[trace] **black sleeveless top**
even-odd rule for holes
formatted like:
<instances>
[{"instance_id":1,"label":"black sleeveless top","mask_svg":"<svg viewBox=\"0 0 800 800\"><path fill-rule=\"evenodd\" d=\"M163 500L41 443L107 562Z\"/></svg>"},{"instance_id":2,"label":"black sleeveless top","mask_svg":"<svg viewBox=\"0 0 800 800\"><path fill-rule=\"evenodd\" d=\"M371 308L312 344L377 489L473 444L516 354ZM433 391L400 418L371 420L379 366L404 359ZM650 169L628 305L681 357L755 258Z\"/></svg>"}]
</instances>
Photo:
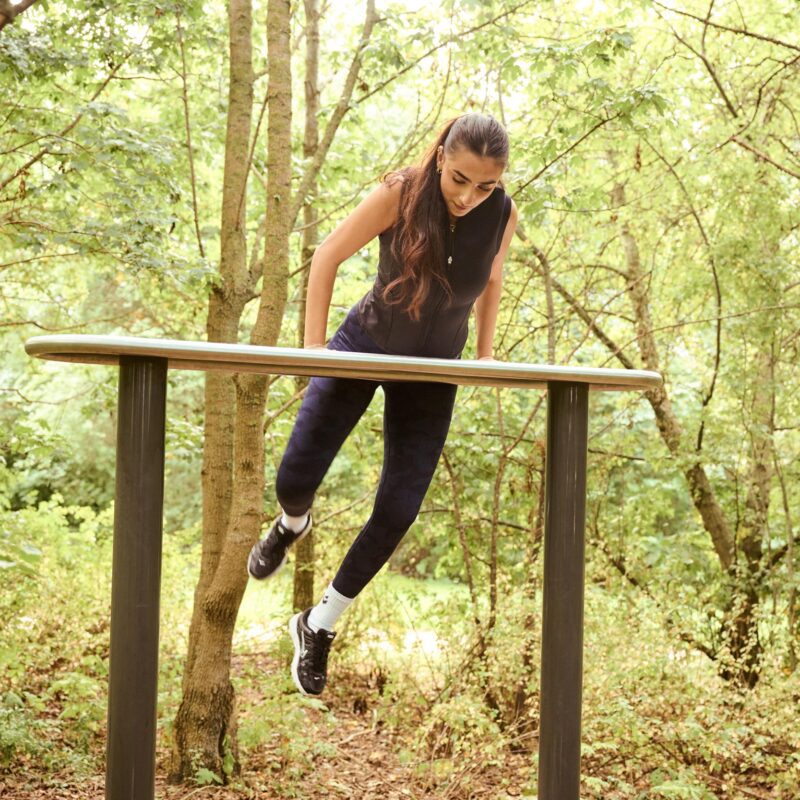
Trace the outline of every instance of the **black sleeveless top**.
<instances>
[{"instance_id":1,"label":"black sleeveless top","mask_svg":"<svg viewBox=\"0 0 800 800\"><path fill-rule=\"evenodd\" d=\"M404 309L405 303L390 306L381 301L381 293L386 285L400 275L400 269L390 250L396 224L379 235L380 247L378 273L374 285L357 303L358 318L362 327L375 342L389 354L447 358L459 357L467 340L469 316L475 301L484 289L490 276L492 262L499 249L511 209L511 200L502 186L496 186L491 195L468 213L458 219L454 234L447 230L446 249L449 255L452 246L452 265L445 265L445 273L454 296L448 305L446 291L434 280L428 296L420 309L420 321L414 321Z\"/></svg>"}]
</instances>

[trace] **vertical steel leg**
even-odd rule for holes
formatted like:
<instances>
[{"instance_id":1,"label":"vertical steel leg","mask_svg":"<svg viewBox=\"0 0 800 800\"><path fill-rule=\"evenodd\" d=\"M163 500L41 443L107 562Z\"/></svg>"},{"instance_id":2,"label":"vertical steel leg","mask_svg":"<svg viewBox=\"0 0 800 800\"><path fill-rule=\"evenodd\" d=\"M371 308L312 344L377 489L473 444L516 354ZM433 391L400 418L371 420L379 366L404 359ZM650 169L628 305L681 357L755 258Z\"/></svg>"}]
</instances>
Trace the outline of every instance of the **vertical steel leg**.
<instances>
[{"instance_id":1,"label":"vertical steel leg","mask_svg":"<svg viewBox=\"0 0 800 800\"><path fill-rule=\"evenodd\" d=\"M106 789L106 800L151 800L154 796L159 615L164 469L165 416L167 359L122 357L120 361L112 586Z\"/></svg>"},{"instance_id":2,"label":"vertical steel leg","mask_svg":"<svg viewBox=\"0 0 800 800\"><path fill-rule=\"evenodd\" d=\"M550 382L548 389L543 612L538 793L539 800L575 800L579 799L584 581L584 543L588 414L588 384Z\"/></svg>"}]
</instances>

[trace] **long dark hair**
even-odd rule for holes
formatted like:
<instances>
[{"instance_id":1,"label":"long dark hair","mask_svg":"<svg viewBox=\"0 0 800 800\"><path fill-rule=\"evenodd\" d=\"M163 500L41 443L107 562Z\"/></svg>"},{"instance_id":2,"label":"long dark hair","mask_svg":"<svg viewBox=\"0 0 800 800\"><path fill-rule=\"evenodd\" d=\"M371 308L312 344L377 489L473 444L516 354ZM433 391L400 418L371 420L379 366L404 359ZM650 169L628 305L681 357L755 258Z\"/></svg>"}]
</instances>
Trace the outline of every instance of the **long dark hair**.
<instances>
[{"instance_id":1,"label":"long dark hair","mask_svg":"<svg viewBox=\"0 0 800 800\"><path fill-rule=\"evenodd\" d=\"M440 187L436 161L438 147L443 146L445 153L449 155L462 148L478 156L491 158L504 166L508 163L509 143L507 133L501 124L491 116L478 113L466 113L447 122L432 145L417 165L388 172L380 180L391 185L402 177L404 182L401 188L399 215L390 251L401 268L401 274L384 288L383 301L390 305L407 302L406 311L412 319L419 320L421 307L427 298L434 280L444 288L449 301L452 297L452 291L444 271L448 212Z\"/></svg>"}]
</instances>

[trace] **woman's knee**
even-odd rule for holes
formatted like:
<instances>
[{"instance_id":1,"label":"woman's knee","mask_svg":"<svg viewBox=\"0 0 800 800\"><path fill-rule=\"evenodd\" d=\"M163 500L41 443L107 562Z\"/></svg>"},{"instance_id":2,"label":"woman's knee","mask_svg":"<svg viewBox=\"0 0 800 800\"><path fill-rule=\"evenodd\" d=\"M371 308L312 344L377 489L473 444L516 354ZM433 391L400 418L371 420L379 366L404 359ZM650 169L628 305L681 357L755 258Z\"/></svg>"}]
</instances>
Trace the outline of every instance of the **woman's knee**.
<instances>
[{"instance_id":1,"label":"woman's knee","mask_svg":"<svg viewBox=\"0 0 800 800\"><path fill-rule=\"evenodd\" d=\"M276 499L283 510L293 516L299 516L305 513L311 506L317 486L313 482L308 480L308 473L298 473L288 469L283 462L277 472L274 486Z\"/></svg>"}]
</instances>

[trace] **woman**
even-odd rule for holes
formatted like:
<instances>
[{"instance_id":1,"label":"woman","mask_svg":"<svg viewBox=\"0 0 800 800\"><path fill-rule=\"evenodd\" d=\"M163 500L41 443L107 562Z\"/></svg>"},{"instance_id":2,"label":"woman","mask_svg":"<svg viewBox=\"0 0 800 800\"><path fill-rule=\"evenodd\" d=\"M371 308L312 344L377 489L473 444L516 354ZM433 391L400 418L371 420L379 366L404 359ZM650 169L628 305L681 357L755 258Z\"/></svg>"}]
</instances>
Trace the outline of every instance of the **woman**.
<instances>
[{"instance_id":1,"label":"woman","mask_svg":"<svg viewBox=\"0 0 800 800\"><path fill-rule=\"evenodd\" d=\"M501 289L502 265L516 226L517 210L500 181L508 159L508 138L502 126L490 116L470 112L448 122L418 167L405 168L389 174L315 250L310 269L305 318L305 347L324 348L329 307L338 266L378 235L381 241L378 274L372 289L353 307L326 347L333 350L459 359L468 334L468 320L473 304L476 310L478 359L492 359L494 331ZM358 535L318 605L294 615L289 626L295 650L292 666L293 680L302 694L319 695L325 686L328 653L339 616L389 558L416 517L435 470L448 433L457 385L428 382L382 381L317 376L310 380L276 478L276 495L282 511L266 536L253 547L248 562L249 575L260 580L275 574L285 561L288 548L312 529L312 500L336 453L369 404L379 384L384 390L384 462L372 514Z\"/></svg>"}]
</instances>

